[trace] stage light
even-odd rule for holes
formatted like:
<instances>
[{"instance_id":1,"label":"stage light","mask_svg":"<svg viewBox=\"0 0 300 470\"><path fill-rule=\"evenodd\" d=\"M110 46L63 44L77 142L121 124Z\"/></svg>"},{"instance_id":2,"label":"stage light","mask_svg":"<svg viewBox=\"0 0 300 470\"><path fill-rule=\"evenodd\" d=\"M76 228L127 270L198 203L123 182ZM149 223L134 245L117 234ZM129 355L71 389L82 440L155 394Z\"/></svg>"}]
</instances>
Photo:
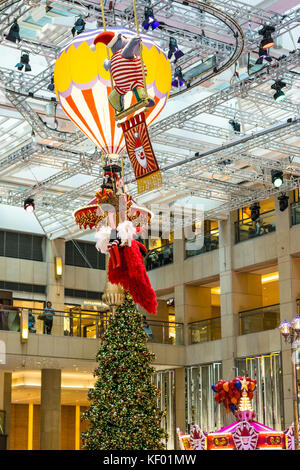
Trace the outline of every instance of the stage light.
<instances>
[{"instance_id":1,"label":"stage light","mask_svg":"<svg viewBox=\"0 0 300 470\"><path fill-rule=\"evenodd\" d=\"M283 91L282 93L282 87L283 89L286 85L286 83L280 80L276 80L274 84L271 85L271 89L276 90L275 94L273 96L275 101L278 102L279 102L283 101L286 97L284 93Z\"/></svg>"},{"instance_id":2,"label":"stage light","mask_svg":"<svg viewBox=\"0 0 300 470\"><path fill-rule=\"evenodd\" d=\"M24 201L24 207L25 211L29 214L33 213L35 209L34 199L30 197Z\"/></svg>"},{"instance_id":3,"label":"stage light","mask_svg":"<svg viewBox=\"0 0 300 470\"><path fill-rule=\"evenodd\" d=\"M253 203L250 207L251 212L251 216L250 216L252 221L256 221L259 218L260 214L260 205L257 203Z\"/></svg>"},{"instance_id":4,"label":"stage light","mask_svg":"<svg viewBox=\"0 0 300 470\"><path fill-rule=\"evenodd\" d=\"M54 77L51 78L51 82L48 86L47 89L52 92L54 92L55 87L54 84Z\"/></svg>"},{"instance_id":5,"label":"stage light","mask_svg":"<svg viewBox=\"0 0 300 470\"><path fill-rule=\"evenodd\" d=\"M272 180L272 184L277 188L279 188L283 183L283 172L278 170L272 170L271 173Z\"/></svg>"},{"instance_id":6,"label":"stage light","mask_svg":"<svg viewBox=\"0 0 300 470\"><path fill-rule=\"evenodd\" d=\"M288 206L289 204L289 196L283 193L278 198L279 204L279 208L282 213Z\"/></svg>"},{"instance_id":7,"label":"stage light","mask_svg":"<svg viewBox=\"0 0 300 470\"><path fill-rule=\"evenodd\" d=\"M19 33L19 29L20 29L16 19L15 20L9 31L8 35L5 35L5 39L11 42L16 43L17 40L19 42L21 39Z\"/></svg>"},{"instance_id":8,"label":"stage light","mask_svg":"<svg viewBox=\"0 0 300 470\"><path fill-rule=\"evenodd\" d=\"M174 38L170 38L169 45L168 57L170 60L172 56L174 53L175 58L175 62L181 57L185 54L178 48L177 40Z\"/></svg>"},{"instance_id":9,"label":"stage light","mask_svg":"<svg viewBox=\"0 0 300 470\"><path fill-rule=\"evenodd\" d=\"M86 24L83 18L80 16L75 22L73 27L71 31L74 38L76 32L78 35L84 31L85 29L85 24Z\"/></svg>"},{"instance_id":10,"label":"stage light","mask_svg":"<svg viewBox=\"0 0 300 470\"><path fill-rule=\"evenodd\" d=\"M16 64L16 66L20 72L23 68L24 67L25 72L31 71L31 67L29 64L29 53L25 52L24 51L21 55L20 62Z\"/></svg>"},{"instance_id":11,"label":"stage light","mask_svg":"<svg viewBox=\"0 0 300 470\"><path fill-rule=\"evenodd\" d=\"M260 30L258 32L263 38L260 44L260 47L264 49L268 49L274 45L274 41L271 34L275 32L275 27L270 25L264 25L264 27Z\"/></svg>"},{"instance_id":12,"label":"stage light","mask_svg":"<svg viewBox=\"0 0 300 470\"><path fill-rule=\"evenodd\" d=\"M150 6L146 7L145 6L144 17L145 18L142 24L143 28L146 30L150 29L148 28L151 27L153 31L155 29L161 24L155 19L152 7L148 7Z\"/></svg>"},{"instance_id":13,"label":"stage light","mask_svg":"<svg viewBox=\"0 0 300 470\"><path fill-rule=\"evenodd\" d=\"M229 123L232 127L235 132L236 133L240 133L241 127L240 123L239 123L236 121L232 119L231 120L230 118Z\"/></svg>"},{"instance_id":14,"label":"stage light","mask_svg":"<svg viewBox=\"0 0 300 470\"><path fill-rule=\"evenodd\" d=\"M174 77L172 81L172 86L178 87L183 85L185 82L182 72L181 67L177 67L175 68Z\"/></svg>"},{"instance_id":15,"label":"stage light","mask_svg":"<svg viewBox=\"0 0 300 470\"><path fill-rule=\"evenodd\" d=\"M260 65L262 64L264 60L268 62L272 62L272 59L268 54L265 49L261 48L259 50L259 57L256 62L256 65Z\"/></svg>"}]
</instances>

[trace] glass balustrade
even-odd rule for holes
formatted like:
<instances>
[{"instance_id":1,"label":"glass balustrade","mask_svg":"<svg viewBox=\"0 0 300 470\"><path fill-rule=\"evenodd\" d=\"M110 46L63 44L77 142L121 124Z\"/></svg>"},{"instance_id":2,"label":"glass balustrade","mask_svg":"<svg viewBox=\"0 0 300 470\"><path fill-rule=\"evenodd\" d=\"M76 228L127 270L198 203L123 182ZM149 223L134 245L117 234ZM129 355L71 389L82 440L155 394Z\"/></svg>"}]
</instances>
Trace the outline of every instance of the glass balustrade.
<instances>
[{"instance_id":1,"label":"glass balustrade","mask_svg":"<svg viewBox=\"0 0 300 470\"><path fill-rule=\"evenodd\" d=\"M252 221L251 218L244 219L241 221L235 223L235 239L236 243L244 241L274 232L276 229L275 215L275 211L273 210L261 215L256 221Z\"/></svg>"},{"instance_id":2,"label":"glass balustrade","mask_svg":"<svg viewBox=\"0 0 300 470\"><path fill-rule=\"evenodd\" d=\"M292 223L292 225L295 225L300 224L300 201L299 201L292 204L291 205Z\"/></svg>"},{"instance_id":3,"label":"glass balustrade","mask_svg":"<svg viewBox=\"0 0 300 470\"><path fill-rule=\"evenodd\" d=\"M194 256L200 254L212 251L219 248L219 233L218 229L204 235L200 235L190 239L186 239L185 246L185 256L186 258Z\"/></svg>"},{"instance_id":4,"label":"glass balustrade","mask_svg":"<svg viewBox=\"0 0 300 470\"><path fill-rule=\"evenodd\" d=\"M50 334L61 336L69 336L94 339L102 337L109 324L108 318L99 312L95 313L77 312L67 312L55 311L53 318L53 323ZM28 316L28 324L29 334L36 334L40 335L47 334L47 323L51 322L50 317L42 309L20 309L8 310L4 309L0 310L0 330L20 331L20 317L24 311ZM145 333L148 335L148 342L154 343L180 345L184 344L183 324L176 322L153 321L143 323Z\"/></svg>"},{"instance_id":5,"label":"glass balustrade","mask_svg":"<svg viewBox=\"0 0 300 470\"><path fill-rule=\"evenodd\" d=\"M0 330L13 331L20 331L20 309L3 305L0 305Z\"/></svg>"},{"instance_id":6,"label":"glass balustrade","mask_svg":"<svg viewBox=\"0 0 300 470\"><path fill-rule=\"evenodd\" d=\"M173 244L169 244L164 246L163 246L148 251L146 256L145 259L146 265L146 269L147 271L160 267L173 263Z\"/></svg>"},{"instance_id":7,"label":"glass balustrade","mask_svg":"<svg viewBox=\"0 0 300 470\"><path fill-rule=\"evenodd\" d=\"M278 304L245 311L239 313L240 335L252 333L274 329L278 328L280 321L280 306Z\"/></svg>"},{"instance_id":8,"label":"glass balustrade","mask_svg":"<svg viewBox=\"0 0 300 470\"><path fill-rule=\"evenodd\" d=\"M215 317L208 319L199 321L188 324L189 340L189 344L193 344L211 341L221 339L221 317Z\"/></svg>"}]
</instances>

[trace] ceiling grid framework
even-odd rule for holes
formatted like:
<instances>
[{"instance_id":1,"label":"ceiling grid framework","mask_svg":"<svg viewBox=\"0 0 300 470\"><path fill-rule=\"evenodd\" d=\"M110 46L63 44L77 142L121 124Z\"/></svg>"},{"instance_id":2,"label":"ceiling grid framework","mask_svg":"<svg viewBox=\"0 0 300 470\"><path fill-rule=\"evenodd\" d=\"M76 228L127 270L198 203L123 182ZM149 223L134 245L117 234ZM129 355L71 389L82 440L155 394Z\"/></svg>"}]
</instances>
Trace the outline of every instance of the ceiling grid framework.
<instances>
[{"instance_id":1,"label":"ceiling grid framework","mask_svg":"<svg viewBox=\"0 0 300 470\"><path fill-rule=\"evenodd\" d=\"M209 83L170 99L170 106L178 103L177 111L163 117L150 127L149 131L156 155L163 172L163 186L160 190L138 195L130 164L125 152L124 166L128 192L148 207L158 200L172 202L189 195L218 202L219 206L206 212L206 217L225 218L231 210L278 193L272 186L270 174L272 169L280 169L287 176L281 191L287 191L298 186L300 174L299 126L300 106L299 94L300 78L300 51L275 50L273 61L252 72L243 65L238 66L239 76L232 75L230 81L226 72L214 78ZM6 128L1 116L9 115L0 97L0 135L12 139L15 125L24 125L24 135L17 137L14 150L0 149L0 201L8 205L21 207L25 197L34 196L36 204L36 214L45 232L50 238L80 236L72 216L73 209L90 201L101 184L101 155L80 131L75 131L73 124L67 124L59 105L57 109L58 130L52 127L53 117L44 115L47 104L57 105L55 96L47 90L53 74L54 62L62 46L71 40L70 30L65 26L60 28L54 21L52 41L47 42L47 34L41 35L42 40L23 35L19 43L10 43L4 38L16 18L20 21L21 31L27 31L30 12L41 4L38 0L22 0L18 2L2 2L0 9L0 45L8 50L30 50L30 54L44 57L44 69L36 74L33 69L27 74L5 65L0 67L0 87L6 100L16 112L16 116ZM146 33L167 48L170 35L182 32L177 37L185 53L178 63L187 69L217 51L221 63L234 52L229 29L207 12L199 12L197 0L179 1L160 0L154 3L158 20L165 22L164 28ZM272 4L266 9L230 0L212 0L208 4L233 17L244 33L244 57L251 53L252 65L256 61L260 38L258 28L266 21L275 25L274 38L280 38L299 25L299 7L282 14L272 11ZM88 1L49 0L54 19L64 17L75 18L76 14L99 18L99 4ZM105 1L108 23L133 28L133 16L130 2L116 0L114 13L109 10ZM286 83L286 99L280 103L274 102L271 84L279 79ZM231 118L241 124L241 132L234 132L228 122ZM142 21L145 1L137 0L138 10ZM45 169L38 178L38 168ZM37 26L42 33L43 27ZM32 129L36 137L32 138Z\"/></svg>"}]
</instances>

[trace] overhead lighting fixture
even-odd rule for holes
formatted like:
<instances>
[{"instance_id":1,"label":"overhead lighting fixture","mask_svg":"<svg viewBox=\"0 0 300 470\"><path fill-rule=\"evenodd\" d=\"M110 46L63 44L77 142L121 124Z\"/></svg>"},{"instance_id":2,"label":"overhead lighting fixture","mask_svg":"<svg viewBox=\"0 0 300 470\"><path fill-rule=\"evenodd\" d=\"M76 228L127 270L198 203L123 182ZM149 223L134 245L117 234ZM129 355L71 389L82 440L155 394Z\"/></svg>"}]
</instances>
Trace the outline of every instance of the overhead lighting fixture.
<instances>
[{"instance_id":1,"label":"overhead lighting fixture","mask_svg":"<svg viewBox=\"0 0 300 470\"><path fill-rule=\"evenodd\" d=\"M54 92L55 87L54 82L54 78L52 75L51 82L48 86L47 89L52 92Z\"/></svg>"},{"instance_id":2,"label":"overhead lighting fixture","mask_svg":"<svg viewBox=\"0 0 300 470\"><path fill-rule=\"evenodd\" d=\"M256 221L259 218L260 214L260 207L259 203L253 203L250 207L251 212L251 216L250 217L252 221Z\"/></svg>"},{"instance_id":3,"label":"overhead lighting fixture","mask_svg":"<svg viewBox=\"0 0 300 470\"><path fill-rule=\"evenodd\" d=\"M284 100L286 97L284 93L283 91L282 93L282 87L283 89L286 85L286 83L280 80L276 80L274 84L271 85L271 89L275 90L276 91L274 95L273 94L274 99L276 102L280 102Z\"/></svg>"},{"instance_id":4,"label":"overhead lighting fixture","mask_svg":"<svg viewBox=\"0 0 300 470\"><path fill-rule=\"evenodd\" d=\"M229 123L232 127L235 132L236 133L240 133L241 129L241 124L236 121L232 119L231 120L230 118Z\"/></svg>"},{"instance_id":5,"label":"overhead lighting fixture","mask_svg":"<svg viewBox=\"0 0 300 470\"><path fill-rule=\"evenodd\" d=\"M185 81L183 77L182 70L180 66L179 66L175 68L174 77L172 81L172 86L178 87L183 85L185 82Z\"/></svg>"},{"instance_id":6,"label":"overhead lighting fixture","mask_svg":"<svg viewBox=\"0 0 300 470\"><path fill-rule=\"evenodd\" d=\"M20 72L23 68L24 66L24 71L26 72L31 71L31 67L29 64L29 53L25 52L24 51L21 55L20 62L16 64L16 66Z\"/></svg>"},{"instance_id":7,"label":"overhead lighting fixture","mask_svg":"<svg viewBox=\"0 0 300 470\"><path fill-rule=\"evenodd\" d=\"M18 40L18 42L21 40L19 32L19 28L20 29L16 19L15 20L10 29L8 35L5 35L5 39L11 42L16 43Z\"/></svg>"},{"instance_id":8,"label":"overhead lighting fixture","mask_svg":"<svg viewBox=\"0 0 300 470\"><path fill-rule=\"evenodd\" d=\"M176 39L171 37L169 43L168 60L169 58L170 60L174 53L175 61L175 62L185 54L180 50L179 49L178 44Z\"/></svg>"},{"instance_id":9,"label":"overhead lighting fixture","mask_svg":"<svg viewBox=\"0 0 300 470\"><path fill-rule=\"evenodd\" d=\"M271 170L271 172L272 184L277 188L281 187L283 183L283 172L279 170Z\"/></svg>"},{"instance_id":10,"label":"overhead lighting fixture","mask_svg":"<svg viewBox=\"0 0 300 470\"><path fill-rule=\"evenodd\" d=\"M146 8L145 6L144 17L145 18L142 24L143 28L148 31L149 27L151 27L153 31L155 29L160 25L159 21L156 20L154 16L152 7L151 6L147 6Z\"/></svg>"},{"instance_id":11,"label":"overhead lighting fixture","mask_svg":"<svg viewBox=\"0 0 300 470\"><path fill-rule=\"evenodd\" d=\"M35 209L34 199L30 197L24 201L24 207L25 211L29 214L33 213Z\"/></svg>"},{"instance_id":12,"label":"overhead lighting fixture","mask_svg":"<svg viewBox=\"0 0 300 470\"><path fill-rule=\"evenodd\" d=\"M274 41L272 37L272 35L275 31L275 27L270 25L264 25L262 29L258 31L258 35L259 34L264 37L263 38L260 44L260 47L264 49L268 49L272 47L274 45Z\"/></svg>"},{"instance_id":13,"label":"overhead lighting fixture","mask_svg":"<svg viewBox=\"0 0 300 470\"><path fill-rule=\"evenodd\" d=\"M259 58L257 60L255 64L257 65L261 65L262 64L264 60L270 63L272 60L271 56L269 55L265 49L261 48L259 48Z\"/></svg>"},{"instance_id":14,"label":"overhead lighting fixture","mask_svg":"<svg viewBox=\"0 0 300 470\"><path fill-rule=\"evenodd\" d=\"M261 283L263 284L276 281L279 280L279 273L277 272L273 273L272 273L264 275L261 276Z\"/></svg>"},{"instance_id":15,"label":"overhead lighting fixture","mask_svg":"<svg viewBox=\"0 0 300 470\"><path fill-rule=\"evenodd\" d=\"M73 27L71 31L74 38L76 32L78 35L84 31L85 30L85 26L86 24L83 18L80 16L75 22Z\"/></svg>"},{"instance_id":16,"label":"overhead lighting fixture","mask_svg":"<svg viewBox=\"0 0 300 470\"><path fill-rule=\"evenodd\" d=\"M288 206L289 204L289 196L288 196L284 193L278 197L279 204L279 208L282 213Z\"/></svg>"}]
</instances>

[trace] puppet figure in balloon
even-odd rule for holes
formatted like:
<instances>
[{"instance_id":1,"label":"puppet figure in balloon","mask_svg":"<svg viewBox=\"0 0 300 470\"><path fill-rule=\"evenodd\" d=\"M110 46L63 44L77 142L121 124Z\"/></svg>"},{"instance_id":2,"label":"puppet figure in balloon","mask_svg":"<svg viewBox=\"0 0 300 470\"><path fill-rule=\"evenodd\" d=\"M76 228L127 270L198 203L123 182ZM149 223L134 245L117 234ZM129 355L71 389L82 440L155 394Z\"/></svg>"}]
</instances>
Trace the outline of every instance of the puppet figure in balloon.
<instances>
[{"instance_id":1,"label":"puppet figure in balloon","mask_svg":"<svg viewBox=\"0 0 300 470\"><path fill-rule=\"evenodd\" d=\"M127 92L132 91L138 103L148 97L145 90L142 64L142 60L139 53L141 38L137 36L130 39L121 33L118 34L112 31L106 31L99 34L94 40L91 49L95 50L97 43L104 43L113 53L111 60L105 59L104 63L104 67L106 71L110 70L112 78L114 82L114 87L108 98L109 102L116 111L120 112L124 110L124 97ZM151 98L148 102L147 107L151 107L156 104ZM144 74L147 75L146 67L144 64Z\"/></svg>"},{"instance_id":2,"label":"puppet figure in balloon","mask_svg":"<svg viewBox=\"0 0 300 470\"><path fill-rule=\"evenodd\" d=\"M153 290L143 262L143 255L147 251L145 245L134 238L139 238L143 230L143 218L139 216L143 209L135 205L132 197L124 192L122 180L118 173L122 169L116 164L104 167L104 181L99 192L96 193L97 205L97 215L101 218L101 222L98 224L95 236L97 240L96 247L101 253L110 255L108 266L108 279L113 284L121 284L126 291L129 291L135 302L138 303L150 313L156 314L157 302L155 292ZM146 218L148 222L148 214Z\"/></svg>"}]
</instances>

